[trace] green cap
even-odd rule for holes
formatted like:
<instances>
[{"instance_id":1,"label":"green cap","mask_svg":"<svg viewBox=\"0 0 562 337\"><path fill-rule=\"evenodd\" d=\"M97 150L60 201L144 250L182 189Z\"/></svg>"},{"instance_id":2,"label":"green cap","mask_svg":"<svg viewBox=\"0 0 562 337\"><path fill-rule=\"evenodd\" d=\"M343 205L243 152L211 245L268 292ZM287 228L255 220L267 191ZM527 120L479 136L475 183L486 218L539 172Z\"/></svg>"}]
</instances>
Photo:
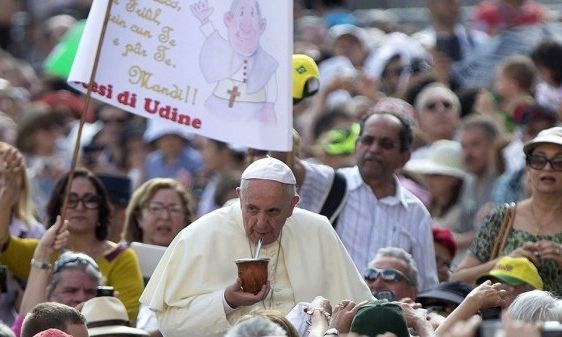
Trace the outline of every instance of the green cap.
<instances>
[{"instance_id":1,"label":"green cap","mask_svg":"<svg viewBox=\"0 0 562 337\"><path fill-rule=\"evenodd\" d=\"M351 324L350 332L354 332L360 335L373 336L387 332L393 333L398 337L410 337L406 321L403 315L401 308L396 304L386 301L377 300L366 304L357 310Z\"/></svg>"}]
</instances>

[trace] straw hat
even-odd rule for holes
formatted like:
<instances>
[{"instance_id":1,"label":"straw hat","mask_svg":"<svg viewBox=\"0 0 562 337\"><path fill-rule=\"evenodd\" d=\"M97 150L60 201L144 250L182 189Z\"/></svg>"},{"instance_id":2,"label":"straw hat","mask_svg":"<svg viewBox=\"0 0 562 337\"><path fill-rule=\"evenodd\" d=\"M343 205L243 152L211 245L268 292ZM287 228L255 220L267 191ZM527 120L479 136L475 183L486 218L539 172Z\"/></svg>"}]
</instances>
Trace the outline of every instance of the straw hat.
<instances>
[{"instance_id":1,"label":"straw hat","mask_svg":"<svg viewBox=\"0 0 562 337\"><path fill-rule=\"evenodd\" d=\"M114 334L148 336L147 332L143 330L130 327L130 324L126 309L122 302L118 298L107 296L93 298L85 302L81 312L85 317L87 321L88 332L90 337L103 335Z\"/></svg>"},{"instance_id":2,"label":"straw hat","mask_svg":"<svg viewBox=\"0 0 562 337\"><path fill-rule=\"evenodd\" d=\"M438 140L431 145L428 150L427 155L424 159L415 159L408 162L405 167L405 171L421 174L435 174L453 176L461 179L465 178L467 174L464 167L463 160L462 149L459 142L447 140Z\"/></svg>"}]
</instances>

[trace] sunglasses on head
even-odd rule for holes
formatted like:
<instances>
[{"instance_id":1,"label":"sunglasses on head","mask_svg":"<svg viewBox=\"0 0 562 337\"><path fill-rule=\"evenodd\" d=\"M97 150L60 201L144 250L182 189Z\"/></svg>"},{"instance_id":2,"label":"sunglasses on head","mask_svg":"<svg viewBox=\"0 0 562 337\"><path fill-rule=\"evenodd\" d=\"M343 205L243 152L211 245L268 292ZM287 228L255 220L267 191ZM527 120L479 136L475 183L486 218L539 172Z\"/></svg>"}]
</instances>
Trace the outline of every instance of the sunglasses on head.
<instances>
[{"instance_id":1,"label":"sunglasses on head","mask_svg":"<svg viewBox=\"0 0 562 337\"><path fill-rule=\"evenodd\" d=\"M93 259L88 256L82 255L70 255L64 256L59 257L56 261L53 268L53 273L57 273L64 268L80 266L90 267L99 272L99 267Z\"/></svg>"},{"instance_id":2,"label":"sunglasses on head","mask_svg":"<svg viewBox=\"0 0 562 337\"><path fill-rule=\"evenodd\" d=\"M379 278L381 278L385 281L395 282L399 282L403 279L407 281L408 283L412 284L411 280L405 275L401 272L395 269L385 269L369 268L364 275L364 279L368 281L374 281Z\"/></svg>"},{"instance_id":3,"label":"sunglasses on head","mask_svg":"<svg viewBox=\"0 0 562 337\"><path fill-rule=\"evenodd\" d=\"M429 102L425 105L425 109L432 111L436 109L439 104L443 106L445 109L449 109L452 108L452 104L450 101L444 100L439 100L437 101Z\"/></svg>"},{"instance_id":4,"label":"sunglasses on head","mask_svg":"<svg viewBox=\"0 0 562 337\"><path fill-rule=\"evenodd\" d=\"M533 154L529 154L526 158L526 162L528 166L534 169L540 170L544 169L547 163L549 163L552 170L557 171L562 171L562 157L548 158L544 156L540 155Z\"/></svg>"}]
</instances>

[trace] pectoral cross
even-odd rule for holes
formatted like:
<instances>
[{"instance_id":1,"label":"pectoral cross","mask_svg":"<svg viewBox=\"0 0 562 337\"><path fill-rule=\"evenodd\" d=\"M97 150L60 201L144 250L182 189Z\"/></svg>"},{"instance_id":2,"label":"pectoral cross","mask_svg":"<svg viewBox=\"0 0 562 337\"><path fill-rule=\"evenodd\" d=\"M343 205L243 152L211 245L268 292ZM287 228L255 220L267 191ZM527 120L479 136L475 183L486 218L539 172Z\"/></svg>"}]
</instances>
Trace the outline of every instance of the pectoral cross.
<instances>
[{"instance_id":1,"label":"pectoral cross","mask_svg":"<svg viewBox=\"0 0 562 337\"><path fill-rule=\"evenodd\" d=\"M231 89L226 92L230 95L229 100L228 107L231 108L232 108L234 103L236 99L236 97L238 97L240 96L240 92L238 90L238 86L235 86Z\"/></svg>"}]
</instances>

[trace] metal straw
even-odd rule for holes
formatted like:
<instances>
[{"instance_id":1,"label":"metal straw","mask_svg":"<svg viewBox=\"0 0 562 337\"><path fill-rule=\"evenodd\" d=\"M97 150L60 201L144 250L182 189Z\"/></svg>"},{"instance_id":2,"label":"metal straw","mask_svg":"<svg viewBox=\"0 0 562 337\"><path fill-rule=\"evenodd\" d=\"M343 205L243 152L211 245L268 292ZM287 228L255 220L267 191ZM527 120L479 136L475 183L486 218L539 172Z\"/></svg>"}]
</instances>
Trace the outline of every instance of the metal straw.
<instances>
[{"instance_id":1,"label":"metal straw","mask_svg":"<svg viewBox=\"0 0 562 337\"><path fill-rule=\"evenodd\" d=\"M255 254L254 255L256 260L259 256L262 244L262 239L260 238L258 242L257 242Z\"/></svg>"}]
</instances>

